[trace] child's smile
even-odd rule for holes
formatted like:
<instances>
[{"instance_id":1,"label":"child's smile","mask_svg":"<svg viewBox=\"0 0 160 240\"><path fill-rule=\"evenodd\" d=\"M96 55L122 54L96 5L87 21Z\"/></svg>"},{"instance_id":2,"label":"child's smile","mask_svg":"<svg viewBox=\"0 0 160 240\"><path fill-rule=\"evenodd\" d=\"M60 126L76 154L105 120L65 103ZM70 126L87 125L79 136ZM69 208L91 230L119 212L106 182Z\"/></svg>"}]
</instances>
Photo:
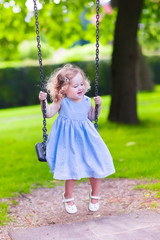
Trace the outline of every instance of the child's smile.
<instances>
[{"instance_id":1,"label":"child's smile","mask_svg":"<svg viewBox=\"0 0 160 240\"><path fill-rule=\"evenodd\" d=\"M79 94L77 95L80 95L80 97L83 93L83 91L81 91L77 93Z\"/></svg>"}]
</instances>

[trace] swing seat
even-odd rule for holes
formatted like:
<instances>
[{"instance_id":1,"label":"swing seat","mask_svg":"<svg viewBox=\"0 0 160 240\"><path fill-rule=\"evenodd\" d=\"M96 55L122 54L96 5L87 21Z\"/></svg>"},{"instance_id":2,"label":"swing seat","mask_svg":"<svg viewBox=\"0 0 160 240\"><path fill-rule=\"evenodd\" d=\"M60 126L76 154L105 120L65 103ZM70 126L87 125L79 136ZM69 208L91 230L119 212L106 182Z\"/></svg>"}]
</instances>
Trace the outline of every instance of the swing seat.
<instances>
[{"instance_id":1,"label":"swing seat","mask_svg":"<svg viewBox=\"0 0 160 240\"><path fill-rule=\"evenodd\" d=\"M43 142L39 143L38 142L35 146L36 151L38 159L40 162L48 162L46 160L46 156L43 146Z\"/></svg>"}]
</instances>

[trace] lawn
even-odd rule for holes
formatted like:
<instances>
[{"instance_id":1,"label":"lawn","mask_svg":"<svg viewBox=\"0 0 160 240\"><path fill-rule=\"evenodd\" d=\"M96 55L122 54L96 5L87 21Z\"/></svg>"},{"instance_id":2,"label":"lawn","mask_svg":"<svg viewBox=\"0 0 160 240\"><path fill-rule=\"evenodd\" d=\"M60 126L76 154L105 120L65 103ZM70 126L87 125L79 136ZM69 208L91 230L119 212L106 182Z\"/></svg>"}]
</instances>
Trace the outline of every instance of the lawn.
<instances>
[{"instance_id":1,"label":"lawn","mask_svg":"<svg viewBox=\"0 0 160 240\"><path fill-rule=\"evenodd\" d=\"M138 114L140 121L140 125L126 125L107 122L108 110L109 112L110 96L104 96L103 98L102 111L99 120L99 132L109 148L113 158L116 170L116 173L110 177L136 178L159 179L160 177L160 119L160 86L156 86L156 91L137 94L138 110ZM0 198L15 196L19 193L29 191L31 187L37 187L41 185L49 187L53 187L56 183L53 179L52 175L47 164L38 162L35 151L35 143L42 141L42 117L40 109L40 106L30 106L11 109L0 110L0 140L1 144L0 159L0 167L1 171L0 178ZM54 120L54 118L47 120L47 127L49 131Z\"/></svg>"}]
</instances>

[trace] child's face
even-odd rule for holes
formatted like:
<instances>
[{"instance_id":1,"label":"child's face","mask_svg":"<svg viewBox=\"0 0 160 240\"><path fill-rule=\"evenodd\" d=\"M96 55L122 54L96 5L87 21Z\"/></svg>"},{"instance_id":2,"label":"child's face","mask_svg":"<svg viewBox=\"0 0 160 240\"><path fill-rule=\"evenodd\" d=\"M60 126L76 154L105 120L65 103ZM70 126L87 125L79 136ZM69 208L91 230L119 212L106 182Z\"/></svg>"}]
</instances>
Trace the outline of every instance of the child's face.
<instances>
[{"instance_id":1,"label":"child's face","mask_svg":"<svg viewBox=\"0 0 160 240\"><path fill-rule=\"evenodd\" d=\"M81 101L84 95L85 91L84 81L81 74L79 73L77 73L75 77L70 80L69 85L66 91L66 96L70 99L76 102L77 102Z\"/></svg>"}]
</instances>

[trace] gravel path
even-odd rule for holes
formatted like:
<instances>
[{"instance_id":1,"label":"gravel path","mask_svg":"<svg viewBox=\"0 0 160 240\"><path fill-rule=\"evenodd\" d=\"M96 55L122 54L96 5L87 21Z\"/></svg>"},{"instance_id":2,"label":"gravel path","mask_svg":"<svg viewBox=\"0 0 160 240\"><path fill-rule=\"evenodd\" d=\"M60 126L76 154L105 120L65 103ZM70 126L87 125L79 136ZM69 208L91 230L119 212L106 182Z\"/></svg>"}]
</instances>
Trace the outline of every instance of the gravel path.
<instances>
[{"instance_id":1,"label":"gravel path","mask_svg":"<svg viewBox=\"0 0 160 240\"><path fill-rule=\"evenodd\" d=\"M26 228L38 226L44 226L54 224L77 222L94 219L105 216L114 215L121 213L139 212L142 210L151 210L160 213L160 199L156 198L156 193L149 190L138 190L133 188L137 185L145 182L141 180L127 179L108 179L103 181L102 179L100 197L101 195L100 206L100 211L93 213L88 210L88 197L90 189L90 185L89 182L82 182L74 188L74 196L78 211L75 215L70 215L65 212L64 207L62 201L62 194L64 190L64 186L57 186L54 188L42 188L31 190L31 193L22 195L18 198L13 201L10 199L2 199L2 201L10 201L9 216L11 220L6 227L1 227L0 232L0 239L9 240L8 231L9 229ZM14 204L16 200L17 204Z\"/></svg>"}]
</instances>

